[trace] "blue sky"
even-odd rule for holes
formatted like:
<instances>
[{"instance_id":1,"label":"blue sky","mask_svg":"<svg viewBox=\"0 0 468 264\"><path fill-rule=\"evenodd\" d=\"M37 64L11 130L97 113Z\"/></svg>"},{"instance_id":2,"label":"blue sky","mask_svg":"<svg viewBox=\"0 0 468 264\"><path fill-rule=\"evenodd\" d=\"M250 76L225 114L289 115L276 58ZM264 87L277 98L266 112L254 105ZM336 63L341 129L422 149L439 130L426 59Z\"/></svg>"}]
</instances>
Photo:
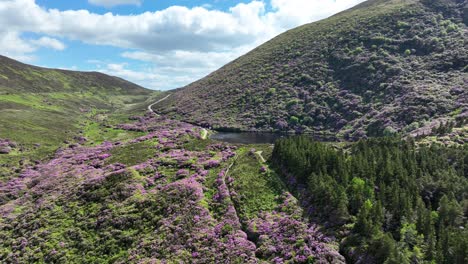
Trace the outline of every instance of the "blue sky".
<instances>
[{"instance_id":1,"label":"blue sky","mask_svg":"<svg viewBox=\"0 0 468 264\"><path fill-rule=\"evenodd\" d=\"M242 1L228 0L208 0L204 1L196 0L152 0L140 1L136 0L122 1L120 2L127 2L128 4L109 6L93 4L92 1L84 0L65 1L61 0L37 0L36 3L40 6L48 8L55 8L61 10L70 10L85 9L94 13L103 14L109 12L125 15L143 13L141 12L149 11L162 10L172 6L185 6L191 8L199 6L203 6L214 9L226 11L231 7L241 3L249 3L250 1L246 0ZM109 2L111 5L113 1L100 1L103 2ZM118 3L120 1L114 1Z\"/></svg>"},{"instance_id":2,"label":"blue sky","mask_svg":"<svg viewBox=\"0 0 468 264\"><path fill-rule=\"evenodd\" d=\"M124 78L151 89L166 90L181 87L206 75L271 38L291 28L322 19L362 2L363 0L217 0L85 0L64 1L60 0L0 0L0 54L28 63L46 67L91 71L98 71Z\"/></svg>"}]
</instances>

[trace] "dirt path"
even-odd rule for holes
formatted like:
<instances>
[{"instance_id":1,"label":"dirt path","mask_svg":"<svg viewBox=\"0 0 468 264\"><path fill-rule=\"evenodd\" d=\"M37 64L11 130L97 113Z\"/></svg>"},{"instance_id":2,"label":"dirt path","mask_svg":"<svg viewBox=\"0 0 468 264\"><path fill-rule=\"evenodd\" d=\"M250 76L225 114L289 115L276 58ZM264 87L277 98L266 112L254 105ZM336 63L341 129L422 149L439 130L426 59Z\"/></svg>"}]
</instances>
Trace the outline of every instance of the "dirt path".
<instances>
[{"instance_id":1,"label":"dirt path","mask_svg":"<svg viewBox=\"0 0 468 264\"><path fill-rule=\"evenodd\" d=\"M263 163L266 163L266 161L262 155L263 151L258 151L254 153L257 154Z\"/></svg>"},{"instance_id":2,"label":"dirt path","mask_svg":"<svg viewBox=\"0 0 468 264\"><path fill-rule=\"evenodd\" d=\"M151 108L155 105L165 100L171 96L171 94L170 94L165 97L153 103L148 106L148 111L152 112L153 113L158 114ZM201 135L200 135L203 140L207 139L208 135L208 130L204 128L201 131Z\"/></svg>"},{"instance_id":3,"label":"dirt path","mask_svg":"<svg viewBox=\"0 0 468 264\"><path fill-rule=\"evenodd\" d=\"M208 135L208 130L204 128L203 128L201 132L201 139L206 140Z\"/></svg>"},{"instance_id":4,"label":"dirt path","mask_svg":"<svg viewBox=\"0 0 468 264\"><path fill-rule=\"evenodd\" d=\"M224 174L225 178L226 178L229 172L229 171L235 163L236 162L238 158L238 155L237 152L233 158L233 162L230 164L225 172L225 176Z\"/></svg>"},{"instance_id":5,"label":"dirt path","mask_svg":"<svg viewBox=\"0 0 468 264\"><path fill-rule=\"evenodd\" d=\"M148 107L148 111L153 112L151 113L155 113L153 109L152 108L153 106L167 99L171 94L170 94L165 97L157 101L152 104L151 103Z\"/></svg>"}]
</instances>

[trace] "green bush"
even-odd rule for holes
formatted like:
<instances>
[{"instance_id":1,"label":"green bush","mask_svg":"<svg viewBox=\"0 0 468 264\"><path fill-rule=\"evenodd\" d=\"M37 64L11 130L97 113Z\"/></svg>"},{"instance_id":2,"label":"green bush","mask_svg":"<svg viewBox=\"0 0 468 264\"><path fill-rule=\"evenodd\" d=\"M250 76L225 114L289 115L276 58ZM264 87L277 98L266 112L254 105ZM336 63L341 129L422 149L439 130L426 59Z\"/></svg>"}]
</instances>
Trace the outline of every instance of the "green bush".
<instances>
[{"instance_id":1,"label":"green bush","mask_svg":"<svg viewBox=\"0 0 468 264\"><path fill-rule=\"evenodd\" d=\"M294 125L298 124L300 120L299 119L299 118L295 116L291 116L289 122L290 124Z\"/></svg>"}]
</instances>

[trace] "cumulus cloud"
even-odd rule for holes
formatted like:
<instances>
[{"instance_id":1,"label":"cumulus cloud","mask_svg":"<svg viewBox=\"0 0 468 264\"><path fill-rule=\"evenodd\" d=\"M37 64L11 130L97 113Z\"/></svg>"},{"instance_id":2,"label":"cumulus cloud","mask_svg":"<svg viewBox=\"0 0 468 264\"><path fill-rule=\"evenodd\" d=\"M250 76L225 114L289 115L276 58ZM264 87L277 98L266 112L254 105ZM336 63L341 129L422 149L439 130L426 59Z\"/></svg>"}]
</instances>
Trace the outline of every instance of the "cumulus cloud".
<instances>
[{"instance_id":1,"label":"cumulus cloud","mask_svg":"<svg viewBox=\"0 0 468 264\"><path fill-rule=\"evenodd\" d=\"M210 52L185 51L181 50L173 51L162 54L157 54L140 51L125 52L121 54L122 57L139 61L148 62L154 66L150 69L143 69L142 73L155 78L145 84L148 88L165 90L184 86L192 82L205 76L228 62L233 60L250 50L254 46L243 46L228 51ZM126 78L121 72L114 73L119 77ZM151 75L157 71L158 75ZM136 79L128 78L132 81L136 81Z\"/></svg>"},{"instance_id":2,"label":"cumulus cloud","mask_svg":"<svg viewBox=\"0 0 468 264\"><path fill-rule=\"evenodd\" d=\"M137 0L88 0L89 3L94 5L101 6L108 8L120 5L141 5L141 2L143 1Z\"/></svg>"},{"instance_id":3,"label":"cumulus cloud","mask_svg":"<svg viewBox=\"0 0 468 264\"><path fill-rule=\"evenodd\" d=\"M280 28L284 30L307 23L319 20L354 6L364 1L362 0L271 0L270 3L274 11L265 15L267 23L275 28Z\"/></svg>"},{"instance_id":4,"label":"cumulus cloud","mask_svg":"<svg viewBox=\"0 0 468 264\"><path fill-rule=\"evenodd\" d=\"M34 61L35 57L32 53L37 50L35 47L26 41L20 38L20 34L18 32L1 30L0 28L0 46L2 54L8 56L12 58L26 62L30 62Z\"/></svg>"},{"instance_id":5,"label":"cumulus cloud","mask_svg":"<svg viewBox=\"0 0 468 264\"><path fill-rule=\"evenodd\" d=\"M64 50L66 47L62 42L56 39L48 37L42 37L36 40L32 40L31 43L37 46L42 47L49 48L57 50Z\"/></svg>"},{"instance_id":6,"label":"cumulus cloud","mask_svg":"<svg viewBox=\"0 0 468 264\"><path fill-rule=\"evenodd\" d=\"M261 22L260 12L264 9L264 2L254 1L248 4L240 4L235 7L231 8L231 12L224 12L197 7L191 9L180 6L173 6L161 11L147 12L137 15L130 15L124 16L107 13L102 15L91 13L86 10L78 10L60 11L55 9L45 10L37 5L33 0L0 1L0 25L7 26L16 31L27 31L70 38L91 44L108 45L153 51L164 51L176 49L209 51L219 49L236 47L254 41L260 33L268 31L266 25Z\"/></svg>"},{"instance_id":7,"label":"cumulus cloud","mask_svg":"<svg viewBox=\"0 0 468 264\"><path fill-rule=\"evenodd\" d=\"M72 10L62 11L55 9L45 9L37 5L34 0L2 0L0 4L0 28L8 28L8 36L4 35L0 37L0 48L18 56L31 54L34 50L34 44L22 39L19 33L27 32L80 41L91 45L107 45L130 50L121 54L125 58L150 63L154 65L146 74L146 83L159 80L167 83L166 88L173 88L184 80L189 82L208 73L287 29L324 18L364 1L365 0L273 0L265 1L253 0L248 3L240 3L225 11L204 7L189 8L181 6L172 6L163 10L132 15L100 14L92 13L86 10ZM92 3L110 6L119 3L141 2L134 0L88 0ZM138 79L136 74L129 72L132 65L121 65L117 72L123 77L127 76L132 80ZM49 39L40 41L46 47L57 49L62 47L59 43ZM12 43L19 43L21 48L16 50ZM177 74L181 71L186 71L184 77ZM173 77L181 82L169 81ZM107 70L116 65L108 65Z\"/></svg>"},{"instance_id":8,"label":"cumulus cloud","mask_svg":"<svg viewBox=\"0 0 468 264\"><path fill-rule=\"evenodd\" d=\"M120 77L138 84L144 87L157 90L166 90L175 87L179 87L192 81L193 76L203 77L203 73L198 69L192 69L193 71L190 76L185 72L174 72L170 70L151 67L137 70L129 69L127 63L110 63L98 68L97 71L110 75Z\"/></svg>"},{"instance_id":9,"label":"cumulus cloud","mask_svg":"<svg viewBox=\"0 0 468 264\"><path fill-rule=\"evenodd\" d=\"M36 59L36 55L34 55L38 48L42 47L49 48L57 50L65 50L65 45L61 42L59 40L47 37L42 37L38 39L25 39L21 38L21 34L19 32L7 30L0 30L0 42L1 54L24 62L32 62Z\"/></svg>"},{"instance_id":10,"label":"cumulus cloud","mask_svg":"<svg viewBox=\"0 0 468 264\"><path fill-rule=\"evenodd\" d=\"M122 57L142 61L154 63L155 66L162 67L166 67L187 68L189 69L198 67L203 68L216 68L223 64L236 58L247 51L250 48L244 47L239 48L226 51L206 52L178 50L169 52L162 54L157 54L139 51L131 52L125 52L121 54Z\"/></svg>"}]
</instances>

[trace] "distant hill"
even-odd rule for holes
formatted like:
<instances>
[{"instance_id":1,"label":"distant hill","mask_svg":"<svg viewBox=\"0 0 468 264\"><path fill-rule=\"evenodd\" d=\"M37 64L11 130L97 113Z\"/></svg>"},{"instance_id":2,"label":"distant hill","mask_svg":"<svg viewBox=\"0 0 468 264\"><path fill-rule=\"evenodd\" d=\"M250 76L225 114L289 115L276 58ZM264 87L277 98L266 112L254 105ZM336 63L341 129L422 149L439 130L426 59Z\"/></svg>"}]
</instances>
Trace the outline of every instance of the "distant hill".
<instances>
[{"instance_id":1,"label":"distant hill","mask_svg":"<svg viewBox=\"0 0 468 264\"><path fill-rule=\"evenodd\" d=\"M50 69L33 66L22 63L0 55L0 94L25 92L30 93L59 92L98 92L115 95L120 94L130 94L135 95L148 94L148 90L142 87L117 77L111 76L97 72L84 72L54 69Z\"/></svg>"},{"instance_id":2,"label":"distant hill","mask_svg":"<svg viewBox=\"0 0 468 264\"><path fill-rule=\"evenodd\" d=\"M367 136L378 136L400 132L408 133L418 129L444 125L450 121L462 128L467 115L468 97L468 31L467 27L468 17L467 1L443 0L371 0L324 20L299 27L282 34L202 79L178 90L167 100L159 106L161 111L179 119L220 129L231 129L261 131L291 131L308 132L347 139L355 139Z\"/></svg>"},{"instance_id":3,"label":"distant hill","mask_svg":"<svg viewBox=\"0 0 468 264\"><path fill-rule=\"evenodd\" d=\"M106 138L105 128L101 126L106 122L109 123L121 116L125 118L134 113L144 113L147 105L157 93L119 78L96 72L80 72L42 68L24 64L0 55L0 140L11 140L20 146L16 149L22 151L12 151L8 154L0 154L0 163L12 165L27 164L27 160L42 159L51 154L60 146L66 142L73 142L76 138L87 137L91 139ZM3 171L6 169L0 167L0 179L5 175L11 175L11 171Z\"/></svg>"}]
</instances>

